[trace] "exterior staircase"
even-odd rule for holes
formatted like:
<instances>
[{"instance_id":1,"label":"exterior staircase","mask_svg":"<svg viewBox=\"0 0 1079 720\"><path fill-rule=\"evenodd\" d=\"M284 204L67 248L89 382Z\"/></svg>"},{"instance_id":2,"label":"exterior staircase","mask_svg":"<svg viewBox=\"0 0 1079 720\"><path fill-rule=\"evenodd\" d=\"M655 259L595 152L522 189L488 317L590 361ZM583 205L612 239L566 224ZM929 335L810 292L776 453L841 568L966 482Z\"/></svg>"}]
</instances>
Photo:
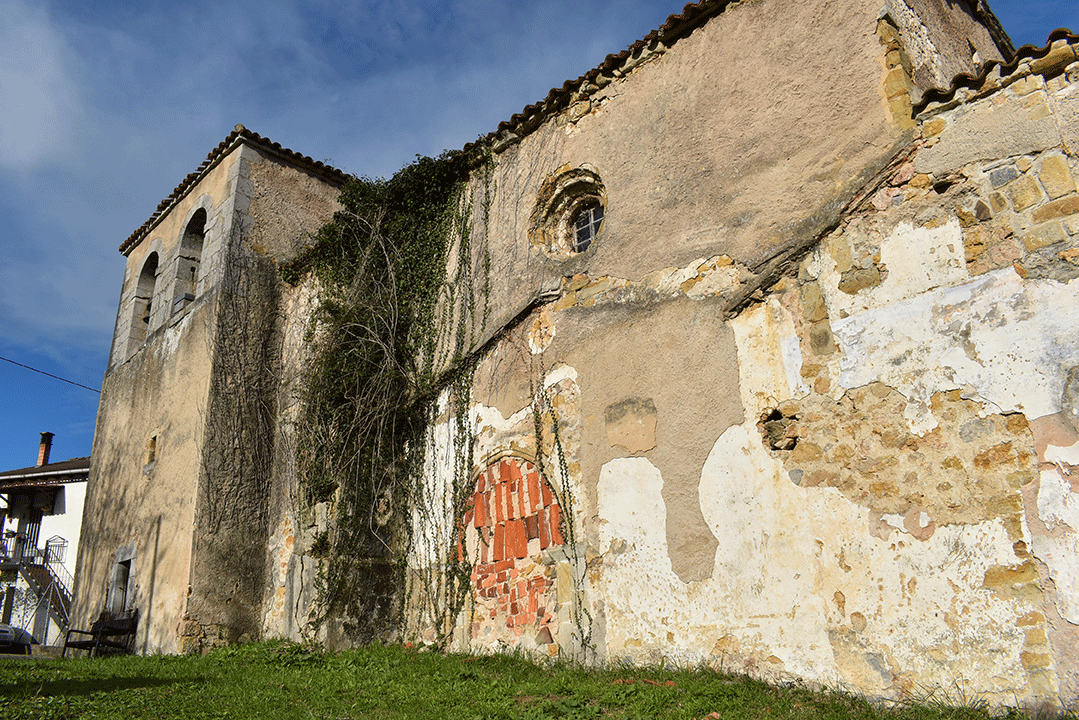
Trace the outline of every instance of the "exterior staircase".
<instances>
[{"instance_id":1,"label":"exterior staircase","mask_svg":"<svg viewBox=\"0 0 1079 720\"><path fill-rule=\"evenodd\" d=\"M0 542L0 553L3 557L3 564L8 570L16 571L37 599L33 614L33 628L26 628L38 643L45 641L50 618L59 628L62 637L69 628L71 600L72 578L63 563L68 542L58 536L47 541L44 549L23 542L10 554L6 542Z\"/></svg>"},{"instance_id":2,"label":"exterior staircase","mask_svg":"<svg viewBox=\"0 0 1079 720\"><path fill-rule=\"evenodd\" d=\"M61 628L61 636L70 626L70 608L71 602L70 587L58 573L57 569L67 574L62 565L57 568L52 567L52 564L36 564L24 561L20 565L20 574L38 598L39 606L44 603L47 607L47 615ZM39 612L33 634L36 640L44 635L44 627L39 628L44 622L44 615Z\"/></svg>"}]
</instances>

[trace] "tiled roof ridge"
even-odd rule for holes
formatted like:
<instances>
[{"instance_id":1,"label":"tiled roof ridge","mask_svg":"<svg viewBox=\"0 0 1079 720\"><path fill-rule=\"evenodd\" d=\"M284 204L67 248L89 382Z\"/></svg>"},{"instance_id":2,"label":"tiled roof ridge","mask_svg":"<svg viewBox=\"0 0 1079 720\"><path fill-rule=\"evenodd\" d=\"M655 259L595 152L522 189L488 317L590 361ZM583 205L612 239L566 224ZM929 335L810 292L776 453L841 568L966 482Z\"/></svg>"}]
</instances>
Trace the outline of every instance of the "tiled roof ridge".
<instances>
[{"instance_id":1,"label":"tiled roof ridge","mask_svg":"<svg viewBox=\"0 0 1079 720\"><path fill-rule=\"evenodd\" d=\"M962 73L953 78L948 88L931 88L924 93L922 99L913 109L915 115L921 113L932 103L947 103L953 99L960 88L967 88L975 91L982 87L994 70L998 70L1000 78L1004 78L1014 73L1023 62L1041 60L1049 56L1055 43L1063 39L1071 46L1079 44L1079 36L1064 27L1050 33L1045 46L1039 47L1028 44L1020 47L1010 61L1004 62L993 60L986 63L977 75ZM1079 60L1079 52L1075 52L1075 58Z\"/></svg>"},{"instance_id":2,"label":"tiled roof ridge","mask_svg":"<svg viewBox=\"0 0 1079 720\"><path fill-rule=\"evenodd\" d=\"M169 209L191 189L198 180L240 142L247 142L287 160L293 165L309 171L328 180L342 184L351 176L343 171L283 146L247 128L241 124L237 124L232 132L212 150L194 172L188 174L166 198L161 201L150 217L121 244L119 251L125 255L151 230Z\"/></svg>"},{"instance_id":3,"label":"tiled roof ridge","mask_svg":"<svg viewBox=\"0 0 1079 720\"><path fill-rule=\"evenodd\" d=\"M681 13L670 15L662 26L650 32L621 52L608 55L601 64L574 80L568 80L560 87L552 88L545 99L530 105L498 125L498 129L465 146L466 153L482 144L500 148L512 143L531 132L549 117L566 108L581 97L587 97L638 64L647 50L661 44L665 50L732 4L737 4L738 0L702 0L685 5Z\"/></svg>"},{"instance_id":4,"label":"tiled roof ridge","mask_svg":"<svg viewBox=\"0 0 1079 720\"><path fill-rule=\"evenodd\" d=\"M643 52L658 44L666 50L732 4L738 4L739 0L702 0L685 5L681 13L670 15L662 26L654 30L619 53L608 55L601 64L574 80L568 80L559 88L552 88L545 99L527 106L508 120L500 123L496 130L463 147L466 152L475 149L482 143L498 150L515 142L538 127L549 117L565 109L577 100L590 95L620 75L636 67ZM976 2L977 14L1002 52L1006 54L1017 54L999 21L985 2ZM599 87L596 81L606 74L611 76Z\"/></svg>"}]
</instances>

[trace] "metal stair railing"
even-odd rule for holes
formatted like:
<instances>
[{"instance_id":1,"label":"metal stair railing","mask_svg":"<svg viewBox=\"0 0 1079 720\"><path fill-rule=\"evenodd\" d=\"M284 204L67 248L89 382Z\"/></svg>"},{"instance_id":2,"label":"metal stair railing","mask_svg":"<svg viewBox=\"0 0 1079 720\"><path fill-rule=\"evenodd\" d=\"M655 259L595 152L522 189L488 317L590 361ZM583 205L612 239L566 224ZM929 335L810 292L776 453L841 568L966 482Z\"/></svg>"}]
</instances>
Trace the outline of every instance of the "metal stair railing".
<instances>
[{"instance_id":1,"label":"metal stair railing","mask_svg":"<svg viewBox=\"0 0 1079 720\"><path fill-rule=\"evenodd\" d=\"M70 624L69 611L70 599L62 593L60 586L46 566L23 561L20 565L20 573L38 599L36 604L39 608L42 602L48 602L48 613L61 628L62 633L66 631Z\"/></svg>"},{"instance_id":2,"label":"metal stair railing","mask_svg":"<svg viewBox=\"0 0 1079 720\"><path fill-rule=\"evenodd\" d=\"M70 626L70 612L72 579L63 562L67 544L65 540L57 536L48 542L43 550L37 547L24 548L19 564L20 573L30 588L38 598L36 609L43 603L47 603L47 614L61 627L61 633L65 633Z\"/></svg>"},{"instance_id":3,"label":"metal stair railing","mask_svg":"<svg viewBox=\"0 0 1079 720\"><path fill-rule=\"evenodd\" d=\"M52 577L54 587L58 589L59 596L64 599L65 608L70 608L71 592L73 585L73 578L63 563L66 552L66 541L61 545L53 544L51 539L46 545L44 556L44 565Z\"/></svg>"}]
</instances>

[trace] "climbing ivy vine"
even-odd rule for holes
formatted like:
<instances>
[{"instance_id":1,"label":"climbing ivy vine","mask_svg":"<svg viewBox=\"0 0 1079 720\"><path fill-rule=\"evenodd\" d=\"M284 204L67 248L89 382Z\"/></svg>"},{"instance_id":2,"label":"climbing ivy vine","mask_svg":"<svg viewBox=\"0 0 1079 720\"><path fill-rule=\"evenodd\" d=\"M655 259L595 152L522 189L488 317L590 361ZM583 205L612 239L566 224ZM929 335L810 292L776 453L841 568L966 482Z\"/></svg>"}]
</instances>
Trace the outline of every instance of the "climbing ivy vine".
<instances>
[{"instance_id":1,"label":"climbing ivy vine","mask_svg":"<svg viewBox=\"0 0 1079 720\"><path fill-rule=\"evenodd\" d=\"M297 467L308 502L336 501L332 535L320 544L329 548L321 584L321 609L326 615L353 620L353 639L366 639L360 629L382 620L384 626L399 624L406 604L435 620L443 641L467 594L468 571L453 547L438 547L445 561L421 572L406 562L432 526L463 515L471 487L471 434L467 427L454 428L454 486L443 512L432 512L425 494L423 464L431 442L429 430L439 413L439 397L448 394L451 415L467 423L473 362L467 354L487 321L490 260L485 243L494 165L490 156L448 152L436 158L421 157L389 179L355 179L344 186L340 198L341 209L317 234L312 243L281 269L282 278L293 285L313 273L320 297L311 328L313 349L303 385L303 412L297 426ZM475 237L482 238L482 247L473 247Z\"/></svg>"}]
</instances>

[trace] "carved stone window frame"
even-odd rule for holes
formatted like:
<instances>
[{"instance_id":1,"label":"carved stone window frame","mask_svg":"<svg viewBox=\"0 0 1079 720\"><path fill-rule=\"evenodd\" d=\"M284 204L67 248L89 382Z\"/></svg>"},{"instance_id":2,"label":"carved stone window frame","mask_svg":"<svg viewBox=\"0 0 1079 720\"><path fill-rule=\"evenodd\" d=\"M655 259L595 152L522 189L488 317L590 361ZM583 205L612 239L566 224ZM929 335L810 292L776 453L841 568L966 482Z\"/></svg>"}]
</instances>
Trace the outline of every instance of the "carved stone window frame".
<instances>
[{"instance_id":1,"label":"carved stone window frame","mask_svg":"<svg viewBox=\"0 0 1079 720\"><path fill-rule=\"evenodd\" d=\"M577 240L575 225L581 213L598 204L605 220L607 212L607 200L605 187L599 174L594 167L584 164L576 168L561 168L546 179L541 187L530 221L529 239L531 245L556 260L564 260L589 252L603 231L603 220L582 248Z\"/></svg>"}]
</instances>

